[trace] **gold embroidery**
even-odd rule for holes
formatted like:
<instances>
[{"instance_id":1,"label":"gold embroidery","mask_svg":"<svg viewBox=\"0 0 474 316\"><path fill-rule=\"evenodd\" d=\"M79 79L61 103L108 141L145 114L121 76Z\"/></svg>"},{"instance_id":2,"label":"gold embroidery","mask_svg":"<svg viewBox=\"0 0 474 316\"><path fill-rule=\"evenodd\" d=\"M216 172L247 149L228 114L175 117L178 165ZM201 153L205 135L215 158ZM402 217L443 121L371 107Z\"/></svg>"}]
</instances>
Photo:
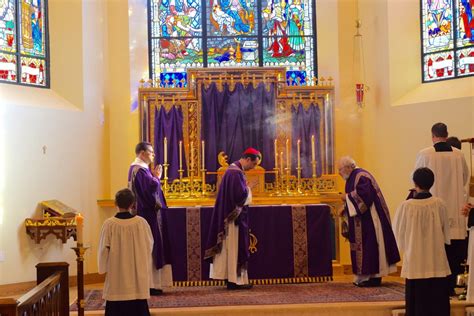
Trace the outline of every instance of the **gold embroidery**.
<instances>
[{"instance_id":1,"label":"gold embroidery","mask_svg":"<svg viewBox=\"0 0 474 316\"><path fill-rule=\"evenodd\" d=\"M294 267L294 277L301 277L308 276L308 251L307 232L306 209L305 205L296 205L292 207L292 213L293 235L293 245Z\"/></svg>"},{"instance_id":2,"label":"gold embroidery","mask_svg":"<svg viewBox=\"0 0 474 316\"><path fill-rule=\"evenodd\" d=\"M251 254L257 252L257 248L256 246L258 242L258 240L254 234L250 233L249 236L250 234L249 250Z\"/></svg>"},{"instance_id":3,"label":"gold embroidery","mask_svg":"<svg viewBox=\"0 0 474 316\"><path fill-rule=\"evenodd\" d=\"M201 265L202 258L201 257L201 248L200 215L200 208L186 208L186 223L187 260L187 279L190 281L197 281L201 280L202 276Z\"/></svg>"},{"instance_id":4,"label":"gold embroidery","mask_svg":"<svg viewBox=\"0 0 474 316\"><path fill-rule=\"evenodd\" d=\"M310 277L288 278L284 278L262 279L253 279L249 280L250 283L256 285L265 285L280 284L303 283L318 283L330 281L334 279L330 276L323 276L321 277ZM201 281L192 281L194 282L186 281L176 281L172 284L177 287L203 286L224 286L225 282L222 280L205 280Z\"/></svg>"},{"instance_id":5,"label":"gold embroidery","mask_svg":"<svg viewBox=\"0 0 474 316\"><path fill-rule=\"evenodd\" d=\"M355 252L356 260L357 274L362 274L363 253L362 236L362 229L361 218L356 216L354 219L355 242L356 243L351 243L351 250Z\"/></svg>"}]
</instances>

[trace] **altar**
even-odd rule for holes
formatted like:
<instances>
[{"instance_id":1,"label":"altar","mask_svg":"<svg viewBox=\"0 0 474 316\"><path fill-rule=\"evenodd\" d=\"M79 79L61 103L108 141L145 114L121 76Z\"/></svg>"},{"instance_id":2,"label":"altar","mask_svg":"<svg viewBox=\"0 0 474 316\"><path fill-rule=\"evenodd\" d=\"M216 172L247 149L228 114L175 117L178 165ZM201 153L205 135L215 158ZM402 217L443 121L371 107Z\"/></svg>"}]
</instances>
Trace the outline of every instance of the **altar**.
<instances>
[{"instance_id":1,"label":"altar","mask_svg":"<svg viewBox=\"0 0 474 316\"><path fill-rule=\"evenodd\" d=\"M163 83L142 80L138 95L140 130L140 140L152 143L156 154L154 164L163 166L162 187L169 209L164 210L165 224L172 247L173 278L178 282L209 283L209 265L202 260L206 233L220 180L230 163L239 159L246 147L256 147L262 154L261 164L254 169L246 172L247 180L254 182L250 219L252 256L249 262L249 277L257 282L313 282L332 277L332 261L339 261L339 233L340 221L337 215L343 189L343 180L334 171L334 88L331 78L317 78L309 84L295 84L287 78L285 67L267 67L263 68L227 68L223 71L209 68L188 68L185 82L170 81ZM111 200L101 200L98 204L105 207L114 206Z\"/></svg>"},{"instance_id":2,"label":"altar","mask_svg":"<svg viewBox=\"0 0 474 316\"><path fill-rule=\"evenodd\" d=\"M342 179L334 172L334 88L331 78L319 78L303 84L288 77L285 67L245 68L219 68L187 68L186 80L177 82L175 78L164 82L142 80L138 93L140 140L150 142L156 153L154 165L163 165L162 187L169 209L164 211L172 248L174 279L178 282L208 282L209 265L202 260L208 223L221 178L231 162L238 160L245 147L255 147L262 153L261 164L254 169L246 172L247 180L255 183L250 214L251 239L253 252L249 264L249 277L254 280L315 280L332 276L332 262L338 260L340 218L336 215L341 204ZM111 200L103 200L98 203L104 207L114 206Z\"/></svg>"},{"instance_id":3,"label":"altar","mask_svg":"<svg viewBox=\"0 0 474 316\"><path fill-rule=\"evenodd\" d=\"M298 283L307 282L318 282L330 280L332 276L332 261L335 241L332 237L334 226L332 221L330 208L327 204L311 205L252 206L249 211L250 225L250 256L248 268L249 277L254 284ZM178 286L201 285L212 285L221 282L209 280L209 263L203 261L206 240L212 211L212 207L176 207L164 210L163 215L164 227L171 246L170 251L173 270L173 279Z\"/></svg>"}]
</instances>

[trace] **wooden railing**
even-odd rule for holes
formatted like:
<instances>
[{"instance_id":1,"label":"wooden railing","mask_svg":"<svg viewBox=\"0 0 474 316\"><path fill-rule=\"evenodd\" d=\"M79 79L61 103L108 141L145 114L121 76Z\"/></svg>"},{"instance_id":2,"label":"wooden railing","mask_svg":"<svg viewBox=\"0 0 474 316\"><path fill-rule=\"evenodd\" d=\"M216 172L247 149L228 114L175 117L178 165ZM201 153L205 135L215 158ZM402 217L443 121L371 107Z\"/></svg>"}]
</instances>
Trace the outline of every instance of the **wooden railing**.
<instances>
[{"instance_id":1,"label":"wooden railing","mask_svg":"<svg viewBox=\"0 0 474 316\"><path fill-rule=\"evenodd\" d=\"M39 284L21 297L17 299L10 298L0 299L0 316L64 316L69 315L68 274L67 267L68 263L59 263L59 266L52 264L37 264L37 281ZM46 279L45 274L50 274Z\"/></svg>"}]
</instances>

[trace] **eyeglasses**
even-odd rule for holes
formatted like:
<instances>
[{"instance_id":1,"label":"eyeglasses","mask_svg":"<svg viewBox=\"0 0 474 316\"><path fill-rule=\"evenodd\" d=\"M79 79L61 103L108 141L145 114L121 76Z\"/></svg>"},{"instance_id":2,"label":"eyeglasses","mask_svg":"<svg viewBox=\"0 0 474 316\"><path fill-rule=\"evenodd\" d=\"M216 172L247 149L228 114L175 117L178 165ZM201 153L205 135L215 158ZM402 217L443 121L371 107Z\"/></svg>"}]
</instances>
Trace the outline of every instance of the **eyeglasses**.
<instances>
[{"instance_id":1,"label":"eyeglasses","mask_svg":"<svg viewBox=\"0 0 474 316\"><path fill-rule=\"evenodd\" d=\"M146 152L153 154L155 154L153 150L146 150Z\"/></svg>"}]
</instances>

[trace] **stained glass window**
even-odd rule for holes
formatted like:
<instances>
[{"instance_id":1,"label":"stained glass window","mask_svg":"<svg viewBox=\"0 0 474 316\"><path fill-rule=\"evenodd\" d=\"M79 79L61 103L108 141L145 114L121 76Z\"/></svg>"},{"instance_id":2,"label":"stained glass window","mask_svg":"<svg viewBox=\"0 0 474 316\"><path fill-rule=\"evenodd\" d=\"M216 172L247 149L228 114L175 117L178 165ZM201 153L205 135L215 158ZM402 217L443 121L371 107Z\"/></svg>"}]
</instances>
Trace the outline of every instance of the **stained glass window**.
<instances>
[{"instance_id":1,"label":"stained glass window","mask_svg":"<svg viewBox=\"0 0 474 316\"><path fill-rule=\"evenodd\" d=\"M0 82L5 82L29 85L43 87L49 87L49 81L47 33L47 16L46 12L47 8L46 0L0 0Z\"/></svg>"},{"instance_id":2,"label":"stained glass window","mask_svg":"<svg viewBox=\"0 0 474 316\"><path fill-rule=\"evenodd\" d=\"M423 82L428 82L467 76L474 75L474 0L421 0L422 42L423 47L422 52L422 74Z\"/></svg>"},{"instance_id":3,"label":"stained glass window","mask_svg":"<svg viewBox=\"0 0 474 316\"><path fill-rule=\"evenodd\" d=\"M149 0L149 30L150 76L154 81L160 81L161 86L170 86L169 78L174 78L176 73L182 73L191 67L269 67L283 66L287 68L289 78L300 78L289 83L304 85L317 75L315 0Z\"/></svg>"}]
</instances>

